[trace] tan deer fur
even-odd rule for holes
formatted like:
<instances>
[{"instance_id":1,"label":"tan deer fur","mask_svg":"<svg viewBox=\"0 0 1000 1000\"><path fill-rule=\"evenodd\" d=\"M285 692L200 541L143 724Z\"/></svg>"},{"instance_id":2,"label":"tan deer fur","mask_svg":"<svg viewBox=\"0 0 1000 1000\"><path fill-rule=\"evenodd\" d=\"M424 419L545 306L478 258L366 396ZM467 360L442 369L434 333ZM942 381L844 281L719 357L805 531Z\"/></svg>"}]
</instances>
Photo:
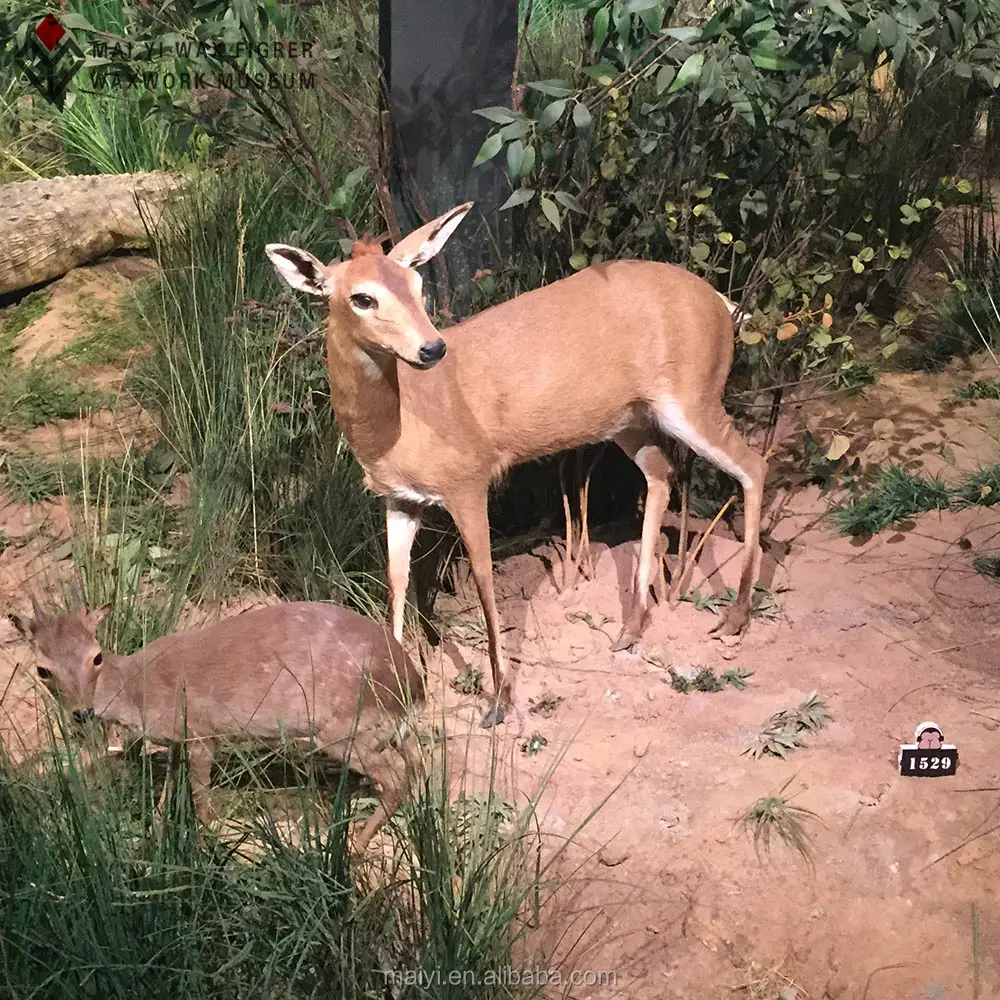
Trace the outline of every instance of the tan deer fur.
<instances>
[{"instance_id":1,"label":"tan deer fur","mask_svg":"<svg viewBox=\"0 0 1000 1000\"><path fill-rule=\"evenodd\" d=\"M205 816L213 756L221 739L249 736L264 740L313 736L320 751L342 760L350 742L350 764L382 785L382 801L354 844L359 852L403 800L411 779L413 735L404 721L408 710L425 702L422 676L397 641L376 622L341 606L316 601L263 606L203 627L158 638L131 656L118 656L102 648L95 634L110 607L88 612L83 607L59 616L48 616L35 604L35 617L24 623L12 614L13 624L31 639L38 656L37 671L41 680L78 722L92 715L142 733L155 744L176 745L187 734L192 786L199 812ZM405 764L403 782L396 781L390 757L380 746L386 742L382 722L396 723L403 743L397 748Z\"/></svg>"},{"instance_id":2,"label":"tan deer fur","mask_svg":"<svg viewBox=\"0 0 1000 1000\"><path fill-rule=\"evenodd\" d=\"M326 265L304 250L276 243L265 247L270 260L291 287L328 299L327 353L332 403L338 423L364 471L367 487L386 497L389 587L394 637L401 641L411 547L426 504L444 505L463 538L485 614L496 702L483 723L501 721L512 699L516 673L505 671L492 578L487 501L488 486L513 465L590 443L612 439L638 464L648 483L634 601L614 648L633 646L644 628L649 608L653 557L669 495L670 464L663 448L663 435L673 436L741 482L745 503L745 546L739 595L719 629L722 634L739 634L749 622L751 591L760 565L759 526L766 462L739 437L720 401L734 355L733 304L703 279L671 264L619 260L598 264L479 313L446 331L447 347L425 312L417 267L438 252L472 206L468 202L412 232L385 255L369 245L356 246L349 260Z\"/></svg>"}]
</instances>

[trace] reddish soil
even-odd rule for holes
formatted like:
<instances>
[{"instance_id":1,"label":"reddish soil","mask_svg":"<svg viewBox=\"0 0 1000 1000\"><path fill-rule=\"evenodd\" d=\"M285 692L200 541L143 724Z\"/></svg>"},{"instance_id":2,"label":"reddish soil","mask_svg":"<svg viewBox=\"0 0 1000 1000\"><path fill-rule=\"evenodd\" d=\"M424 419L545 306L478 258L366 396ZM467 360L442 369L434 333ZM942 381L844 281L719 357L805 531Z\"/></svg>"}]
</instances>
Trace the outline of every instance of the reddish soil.
<instances>
[{"instance_id":1,"label":"reddish soil","mask_svg":"<svg viewBox=\"0 0 1000 1000\"><path fill-rule=\"evenodd\" d=\"M564 970L614 971L618 987L574 988L573 995L669 998L777 997L782 985L796 984L798 995L833 1000L914 1000L1000 996L1000 631L997 627L998 585L972 570L973 556L1000 552L1000 518L993 509L921 516L909 531L887 531L863 545L837 536L819 518L829 503L815 487L796 491L765 524L779 559L765 558L765 583L778 590L781 614L774 622L756 619L738 648L708 637L716 616L687 604L657 608L639 651L612 654L636 557L637 543L598 549L595 577L561 596L545 560L562 576L559 557L552 548L508 560L496 570L508 651L521 661L516 714L497 732L513 765L520 805L559 753L565 753L542 794L542 829L552 850L609 794L608 802L576 838L560 870L573 878L558 894L538 939L553 946ZM933 454L926 444L944 436L959 455L991 462L998 449L982 447L983 428L997 429L998 404L941 409L954 387L976 374L886 377L862 401L847 402L870 437L871 414L893 419L882 442L901 458ZM788 782L784 795L818 816L807 824L816 870L779 841L760 861L736 820L761 796L777 794ZM785 759L741 755L773 712L795 708L814 690L826 700L833 721ZM926 719L937 721L961 755L958 773L931 781L899 776L897 751ZM742 666L754 671L745 690L681 694L671 687L666 665L681 670ZM701 589L719 593L738 580L739 545L723 533L705 548ZM446 682L469 664L490 673L481 643L450 645L436 660ZM447 690L443 700L457 712L453 728L484 745L489 737L477 726L483 706ZM472 590L438 602L438 611L464 624L480 618ZM549 718L531 712L531 702L546 694L563 699ZM535 757L520 748L536 732L549 742ZM973 992L973 913L978 921L976 970L978 993ZM566 946L587 931L568 957Z\"/></svg>"}]
</instances>

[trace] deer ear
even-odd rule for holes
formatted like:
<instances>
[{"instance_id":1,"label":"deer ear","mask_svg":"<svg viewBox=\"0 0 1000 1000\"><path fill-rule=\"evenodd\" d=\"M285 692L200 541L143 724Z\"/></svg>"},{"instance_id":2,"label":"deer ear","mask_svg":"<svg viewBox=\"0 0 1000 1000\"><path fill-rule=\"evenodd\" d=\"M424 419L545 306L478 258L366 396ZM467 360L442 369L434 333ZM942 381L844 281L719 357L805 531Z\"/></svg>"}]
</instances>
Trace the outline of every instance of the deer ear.
<instances>
[{"instance_id":1,"label":"deer ear","mask_svg":"<svg viewBox=\"0 0 1000 1000\"><path fill-rule=\"evenodd\" d=\"M291 288L319 297L327 297L329 293L327 285L328 270L316 257L306 251L283 244L267 244L265 248L265 252L278 273Z\"/></svg>"},{"instance_id":2,"label":"deer ear","mask_svg":"<svg viewBox=\"0 0 1000 1000\"><path fill-rule=\"evenodd\" d=\"M409 234L390 250L386 257L406 267L417 267L434 257L443 247L473 206L474 202L469 202L454 208Z\"/></svg>"},{"instance_id":3,"label":"deer ear","mask_svg":"<svg viewBox=\"0 0 1000 1000\"><path fill-rule=\"evenodd\" d=\"M89 627L96 633L97 629L105 619L112 608L113 604L109 603L101 607L94 610L86 615L86 621Z\"/></svg>"}]
</instances>

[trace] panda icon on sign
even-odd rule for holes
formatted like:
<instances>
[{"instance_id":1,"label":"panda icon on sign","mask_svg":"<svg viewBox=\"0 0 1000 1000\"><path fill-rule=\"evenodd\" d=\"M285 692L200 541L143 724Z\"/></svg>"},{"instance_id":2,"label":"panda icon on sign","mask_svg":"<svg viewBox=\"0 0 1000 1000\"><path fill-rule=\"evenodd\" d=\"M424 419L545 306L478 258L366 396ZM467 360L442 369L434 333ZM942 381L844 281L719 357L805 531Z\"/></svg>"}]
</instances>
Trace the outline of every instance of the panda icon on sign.
<instances>
[{"instance_id":1,"label":"panda icon on sign","mask_svg":"<svg viewBox=\"0 0 1000 1000\"><path fill-rule=\"evenodd\" d=\"M900 745L899 762L900 775L925 777L942 776L950 776L956 773L958 761L958 751L955 745L944 743L943 730L938 724L932 721L926 721L916 727L913 744Z\"/></svg>"}]
</instances>

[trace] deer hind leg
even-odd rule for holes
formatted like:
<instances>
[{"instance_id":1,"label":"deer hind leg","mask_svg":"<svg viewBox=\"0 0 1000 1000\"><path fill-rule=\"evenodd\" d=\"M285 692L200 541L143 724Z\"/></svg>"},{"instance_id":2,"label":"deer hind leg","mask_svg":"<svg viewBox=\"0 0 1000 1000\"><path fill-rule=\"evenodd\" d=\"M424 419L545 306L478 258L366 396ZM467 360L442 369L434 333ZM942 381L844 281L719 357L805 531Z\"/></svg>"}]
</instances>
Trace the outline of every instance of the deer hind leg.
<instances>
[{"instance_id":1,"label":"deer hind leg","mask_svg":"<svg viewBox=\"0 0 1000 1000\"><path fill-rule=\"evenodd\" d=\"M410 560L413 543L421 523L419 508L414 505L388 500L386 506L387 554L387 570L389 597L393 635L402 644L407 591L409 582Z\"/></svg>"},{"instance_id":2,"label":"deer hind leg","mask_svg":"<svg viewBox=\"0 0 1000 1000\"><path fill-rule=\"evenodd\" d=\"M744 631L750 620L752 590L759 573L761 554L759 537L763 491L767 470L767 462L762 456L749 447L736 431L729 416L719 403L702 410L694 406L686 408L670 397L663 397L652 407L663 430L686 444L699 455L738 480L743 489L745 520L743 557L738 595L722 622L711 631L723 635L737 635Z\"/></svg>"},{"instance_id":3,"label":"deer hind leg","mask_svg":"<svg viewBox=\"0 0 1000 1000\"><path fill-rule=\"evenodd\" d=\"M471 568L486 620L495 701L484 717L482 724L486 729L503 722L511 702L516 681L516 670L512 667L509 672L505 670L500 635L500 623L494 594L486 489L463 497L448 507L467 549Z\"/></svg>"},{"instance_id":4,"label":"deer hind leg","mask_svg":"<svg viewBox=\"0 0 1000 1000\"><path fill-rule=\"evenodd\" d=\"M650 586L653 581L653 562L659 551L658 545L663 517L668 505L670 493L669 478L672 468L666 453L655 438L645 431L629 429L616 436L614 440L642 471L647 483L639 558L635 577L631 611L623 623L622 631L611 648L615 651L631 648L639 638L647 625L650 605ZM662 578L663 570L662 560L657 560L657 574Z\"/></svg>"}]
</instances>

